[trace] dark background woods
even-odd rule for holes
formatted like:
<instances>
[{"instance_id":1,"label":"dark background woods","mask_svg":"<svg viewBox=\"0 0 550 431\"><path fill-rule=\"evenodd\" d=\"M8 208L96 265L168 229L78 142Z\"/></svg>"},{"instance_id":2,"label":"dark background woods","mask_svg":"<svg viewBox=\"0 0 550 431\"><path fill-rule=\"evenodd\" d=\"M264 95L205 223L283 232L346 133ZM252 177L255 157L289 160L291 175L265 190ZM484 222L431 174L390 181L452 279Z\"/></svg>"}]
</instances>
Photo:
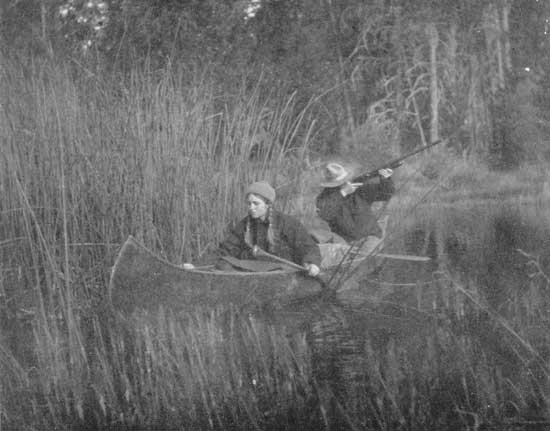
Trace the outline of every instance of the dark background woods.
<instances>
[{"instance_id":1,"label":"dark background woods","mask_svg":"<svg viewBox=\"0 0 550 431\"><path fill-rule=\"evenodd\" d=\"M18 58L20 62L50 60L72 64L74 73L116 80L118 76L143 67L152 75L167 68L181 68L190 85L197 76L214 83L217 102L221 110L232 103L244 81L252 92L260 80L262 93L273 105L295 93L297 102L293 108L297 113L307 106L316 123L313 149L321 153L353 151L357 147L383 147L393 153L452 134L451 149L463 155L473 155L499 167L511 167L525 159L545 157L548 102L548 78L545 74L550 57L548 49L548 21L550 5L543 0L461 0L443 1L367 0L165 0L3 0L0 6L1 33L4 58Z\"/></svg>"}]
</instances>

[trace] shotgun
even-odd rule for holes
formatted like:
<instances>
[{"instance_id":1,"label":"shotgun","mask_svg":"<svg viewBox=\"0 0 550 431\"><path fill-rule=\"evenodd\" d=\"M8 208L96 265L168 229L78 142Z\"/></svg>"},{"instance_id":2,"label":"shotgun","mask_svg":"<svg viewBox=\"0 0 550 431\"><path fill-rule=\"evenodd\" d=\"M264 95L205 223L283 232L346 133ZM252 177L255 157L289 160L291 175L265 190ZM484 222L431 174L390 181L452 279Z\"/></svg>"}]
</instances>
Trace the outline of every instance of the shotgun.
<instances>
[{"instance_id":1,"label":"shotgun","mask_svg":"<svg viewBox=\"0 0 550 431\"><path fill-rule=\"evenodd\" d=\"M360 182L370 178L378 175L378 172L382 169L394 169L400 166L404 160L418 153L426 150L442 142L439 138L438 140L410 152L404 155L389 161L377 168L368 172L360 174L353 179L353 182Z\"/></svg>"}]
</instances>

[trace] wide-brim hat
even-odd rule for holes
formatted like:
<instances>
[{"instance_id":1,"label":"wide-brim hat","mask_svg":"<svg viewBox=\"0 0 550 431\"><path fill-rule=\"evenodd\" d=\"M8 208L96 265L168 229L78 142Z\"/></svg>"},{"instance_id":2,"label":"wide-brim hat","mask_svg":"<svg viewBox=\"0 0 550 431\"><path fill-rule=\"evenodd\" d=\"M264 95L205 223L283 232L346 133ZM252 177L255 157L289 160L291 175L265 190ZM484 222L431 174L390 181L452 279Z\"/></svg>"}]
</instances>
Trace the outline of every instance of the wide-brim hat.
<instances>
[{"instance_id":1,"label":"wide-brim hat","mask_svg":"<svg viewBox=\"0 0 550 431\"><path fill-rule=\"evenodd\" d=\"M320 185L323 187L337 187L343 184L353 178L354 174L354 170L350 167L346 167L341 164L333 162L330 162L325 165L323 172L324 176L322 181Z\"/></svg>"}]
</instances>

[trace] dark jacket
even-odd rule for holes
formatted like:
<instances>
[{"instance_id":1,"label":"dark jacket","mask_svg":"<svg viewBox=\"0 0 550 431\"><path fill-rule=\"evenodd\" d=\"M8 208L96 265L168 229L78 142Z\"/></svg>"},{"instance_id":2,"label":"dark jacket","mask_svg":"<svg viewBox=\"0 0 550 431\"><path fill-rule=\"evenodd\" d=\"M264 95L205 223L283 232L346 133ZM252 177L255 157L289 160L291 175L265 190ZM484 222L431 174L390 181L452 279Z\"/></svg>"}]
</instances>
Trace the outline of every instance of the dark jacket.
<instances>
[{"instance_id":1,"label":"dark jacket","mask_svg":"<svg viewBox=\"0 0 550 431\"><path fill-rule=\"evenodd\" d=\"M274 234L274 245L268 244L267 235L268 223L258 219L250 219L250 231L252 238L252 245L257 245L263 250L282 258L289 260L300 265L311 263L319 266L321 261L320 250L313 238L301 223L294 217L274 211L272 215L272 227ZM220 245L220 252L240 259L254 259L250 246L246 243L245 238L246 227L249 217L247 216L238 222L230 231L227 237Z\"/></svg>"},{"instance_id":2,"label":"dark jacket","mask_svg":"<svg viewBox=\"0 0 550 431\"><path fill-rule=\"evenodd\" d=\"M344 197L340 192L340 187L326 188L317 196L316 203L319 216L327 222L332 232L336 233L349 242L356 241L371 235L380 237L382 233L375 216L371 208L372 203L376 201L386 201L390 199L395 190L392 178L385 179L381 178L378 183L366 183L355 190L355 192Z\"/></svg>"}]
</instances>

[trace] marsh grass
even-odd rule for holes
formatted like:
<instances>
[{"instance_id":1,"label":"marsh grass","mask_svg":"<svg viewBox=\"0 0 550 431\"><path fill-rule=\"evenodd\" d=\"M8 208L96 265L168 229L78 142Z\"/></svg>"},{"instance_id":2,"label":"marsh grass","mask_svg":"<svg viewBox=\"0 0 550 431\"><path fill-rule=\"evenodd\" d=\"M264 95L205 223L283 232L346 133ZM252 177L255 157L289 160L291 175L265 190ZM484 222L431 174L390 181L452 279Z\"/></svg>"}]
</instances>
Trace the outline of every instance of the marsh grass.
<instances>
[{"instance_id":1,"label":"marsh grass","mask_svg":"<svg viewBox=\"0 0 550 431\"><path fill-rule=\"evenodd\" d=\"M483 425L507 425L507 420L548 419L548 355L550 351L546 299L548 287L544 266L533 266L540 276L523 279L524 284L497 309L474 279L449 277L445 267L429 282L441 293L442 307L430 311L431 324L402 344L390 339L381 345L372 335L365 334L350 378L339 381L316 372L323 353L317 354L302 331L287 335L280 327L231 309L176 315L166 310L151 315L136 314L128 320L105 312L101 305L109 269L118 246L130 233L175 262L197 258L218 241L227 223L242 212L243 185L263 177L280 187L281 205L306 217L311 211L310 202L289 200L293 193L311 191L312 165L304 156L314 132L314 121L296 108L294 96L266 98L258 81L221 98L208 78L172 69L161 71L136 70L115 81L67 66L36 62L24 65L9 61L2 65L0 220L2 268L0 304L2 331L16 331L17 342L0 343L0 424L3 429L448 429L478 429ZM453 218L415 205L432 185L423 177L416 178L391 203L404 231L421 222L425 239L436 230L437 257L443 257L448 234L454 232L459 245L467 248L497 238L496 231L477 223L485 238L467 227L489 213L487 209ZM540 196L547 197L548 185L539 171L528 168L513 176L498 176L464 163L450 182L448 202L460 201L481 183L490 184L488 195L504 196L540 185ZM541 216L548 209L544 199L530 201L535 205L521 206L519 211L535 226L534 236L543 238ZM393 246L409 247L404 235ZM471 262L468 253L461 254L465 269ZM493 201L493 215L502 211ZM422 171L411 164L411 174ZM427 241L418 251L428 251Z\"/></svg>"},{"instance_id":2,"label":"marsh grass","mask_svg":"<svg viewBox=\"0 0 550 431\"><path fill-rule=\"evenodd\" d=\"M163 311L154 316L134 315L131 320L113 319L107 333L98 320L94 321L90 342L86 346L70 344L66 336L62 339L43 333L44 323L36 328L37 362L34 372L26 374L9 355L3 361L10 372L3 376L3 388L11 387L5 394L18 401L9 406L9 424L47 429L110 429L120 427L144 429L178 429L183 426L195 429L260 429L287 426L301 428L309 426L316 418L303 415L314 402L315 393L311 383L311 367L308 350L303 333L288 337L271 326L237 314L234 309L186 315L183 320ZM26 376L26 380L16 380Z\"/></svg>"},{"instance_id":3,"label":"marsh grass","mask_svg":"<svg viewBox=\"0 0 550 431\"><path fill-rule=\"evenodd\" d=\"M176 262L196 258L218 242L228 223L242 214L243 190L250 181L266 178L276 185L284 180L289 191L298 174L312 129L305 111L298 112L293 96L278 100L262 94L260 82L243 82L241 87L221 98L208 78L171 69L162 71L136 70L124 76L102 78L77 67L35 61L24 64L14 60L2 63L2 109L0 117L2 137L0 227L2 235L2 330L18 332L9 338L21 338L13 345L33 345L24 352L3 349L3 363L10 367L1 388L14 387L14 393L4 393L6 399L23 400L27 390L33 394L29 427L44 414L58 427L81 423L87 413L94 369L89 360L94 350L105 351L106 347L89 343L97 335L94 316L104 296L108 269L120 244L131 233ZM2 405L2 418L29 417L22 403L14 401L7 412ZM95 401L99 412L105 412L114 392L107 392ZM30 365L32 378L27 382L18 360ZM23 309L33 316L20 323L19 315ZM9 379L20 379L15 387ZM98 354L105 365L107 358Z\"/></svg>"},{"instance_id":4,"label":"marsh grass","mask_svg":"<svg viewBox=\"0 0 550 431\"><path fill-rule=\"evenodd\" d=\"M34 323L36 364L27 370L8 352L2 349L2 378L4 422L6 429L125 429L331 429L336 426L342 429L465 429L483 425L502 426L513 420L547 418L550 374L547 364L550 345L547 332L530 332L525 307L511 310L515 315L496 315L482 299L456 283L441 279L439 288L447 288L466 295L477 311L458 321L452 313L438 315L418 333L399 341L391 337L382 345L369 332L361 336L361 347L339 377L318 375L316 361L325 359L300 331L287 334L279 327L232 309L222 309L178 315L162 310L154 314L136 313L132 317L112 316L107 320L94 318L91 325L81 322L69 329L64 318ZM544 304L539 304L528 312L546 313Z\"/></svg>"},{"instance_id":5,"label":"marsh grass","mask_svg":"<svg viewBox=\"0 0 550 431\"><path fill-rule=\"evenodd\" d=\"M69 244L95 244L102 254L102 244L119 243L130 233L176 260L201 255L210 244L216 244L227 224L242 213L243 192L249 181L264 178L274 183L292 182L299 173L303 149L307 147L311 131L304 112L297 112L293 96L281 102L261 96L259 82L245 92L246 83L232 95L220 98L206 78L196 77L191 83L183 72L168 70L158 77L144 71L135 71L118 82L103 80L67 66L35 64L24 71L29 75L20 80L22 65L8 64L4 68L3 103L11 108L3 110L3 161L2 180L6 191L3 208L14 213L6 230L12 234L21 231L22 211L35 211L48 245L60 244L65 220Z\"/></svg>"}]
</instances>

